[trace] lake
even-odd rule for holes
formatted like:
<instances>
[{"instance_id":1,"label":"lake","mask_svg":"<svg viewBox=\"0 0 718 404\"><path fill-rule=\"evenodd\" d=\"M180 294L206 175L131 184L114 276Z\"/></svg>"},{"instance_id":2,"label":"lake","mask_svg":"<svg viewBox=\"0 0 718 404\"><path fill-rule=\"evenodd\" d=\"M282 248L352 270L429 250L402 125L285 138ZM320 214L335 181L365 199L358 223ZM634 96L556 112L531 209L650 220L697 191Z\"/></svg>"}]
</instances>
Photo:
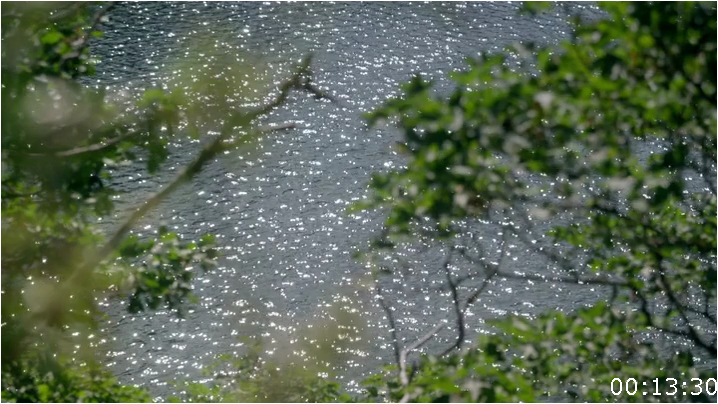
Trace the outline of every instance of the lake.
<instances>
[{"instance_id":1,"label":"lake","mask_svg":"<svg viewBox=\"0 0 718 404\"><path fill-rule=\"evenodd\" d=\"M145 385L158 397L165 397L172 382L186 378L192 380L221 353L243 354L251 341L261 341L268 357L280 361L289 354L310 362L317 360L309 348L318 345L316 331L349 324L354 332L341 344L329 366L342 373L342 382L351 388L377 366L393 361L387 322L367 279L367 268L352 258L352 251L365 245L381 229L381 212L347 215L347 206L366 195L370 173L400 167L403 162L392 147L401 135L387 127L368 129L361 115L397 93L400 85L417 72L436 80L439 91L446 88L448 72L463 68L465 58L503 49L510 44L531 41L553 44L570 35L563 9L538 16L520 15L518 3L206 3L120 3L111 11L104 36L93 43L93 53L102 60L93 83L106 87L119 98L130 97L141 87L158 85L178 74L183 63L228 70L235 61L257 77L242 94L251 94L253 83L278 83L301 57L312 52L316 83L339 98L340 104L321 102L300 93L265 120L272 123L295 122L298 128L268 135L258 144L216 160L135 230L136 234L149 234L163 221L187 238L208 232L216 235L223 255L216 270L195 279L195 291L199 301L182 321L163 311L132 317L117 300L104 302L109 318L104 327L111 340L103 341L111 368L124 382ZM396 317L400 339L409 342L452 314L447 291L441 289L441 251L435 246L424 252L408 249L401 254L410 267L382 280ZM467 326L473 335L484 330L484 319L511 312L530 315L544 308L572 308L595 300L600 291L549 284L531 289L515 281L493 285L469 313ZM187 163L199 146L179 142L160 176L148 177L140 171L122 171L116 179L128 193L117 199L121 211L141 202ZM517 248L508 263L515 269L546 270L547 263ZM495 228L477 225L477 236L498 242ZM453 337L448 329L427 350ZM577 4L576 9L594 16L596 12Z\"/></svg>"}]
</instances>

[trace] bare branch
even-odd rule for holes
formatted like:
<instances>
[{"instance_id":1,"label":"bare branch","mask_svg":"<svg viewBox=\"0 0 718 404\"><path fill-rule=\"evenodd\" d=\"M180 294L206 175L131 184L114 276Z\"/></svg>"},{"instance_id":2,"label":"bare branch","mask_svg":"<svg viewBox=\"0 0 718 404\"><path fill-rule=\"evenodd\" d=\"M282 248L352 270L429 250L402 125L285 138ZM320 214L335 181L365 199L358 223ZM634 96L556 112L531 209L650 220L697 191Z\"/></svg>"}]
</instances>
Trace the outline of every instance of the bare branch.
<instances>
[{"instance_id":1,"label":"bare branch","mask_svg":"<svg viewBox=\"0 0 718 404\"><path fill-rule=\"evenodd\" d=\"M527 280L531 280L545 282L563 283L579 285L595 285L606 286L629 287L630 285L624 281L611 279L606 277L599 276L591 277L573 277L551 276L547 276L536 274L524 274L501 271L497 271L496 276L512 279Z\"/></svg>"},{"instance_id":2,"label":"bare branch","mask_svg":"<svg viewBox=\"0 0 718 404\"><path fill-rule=\"evenodd\" d=\"M464 341L465 337L465 327L463 313L460 307L459 295L458 290L458 286L454 281L449 268L455 248L452 246L442 266L446 277L447 283L451 293L456 319L455 318L456 323L457 335L455 342L441 353L440 357L445 355L452 350L460 348Z\"/></svg>"},{"instance_id":3,"label":"bare branch","mask_svg":"<svg viewBox=\"0 0 718 404\"><path fill-rule=\"evenodd\" d=\"M644 316L648 326L658 331L662 332L689 340L693 340L694 336L688 331L678 329L674 328L670 328L657 324L656 323L654 314L650 312L649 305L649 301L642 290L633 288L632 290L641 303L640 307L641 311ZM701 340L703 345L697 342L697 344L715 355L716 348L715 344L715 340L711 343L706 343Z\"/></svg>"},{"instance_id":4,"label":"bare branch","mask_svg":"<svg viewBox=\"0 0 718 404\"><path fill-rule=\"evenodd\" d=\"M507 236L508 232L504 231L502 237L502 244L500 256L499 261L497 265L488 265L492 268L487 268L484 264L484 268L489 271L485 277L480 287L466 300L462 313L464 317L467 310L475 301L482 292L488 287L489 283L493 278L499 271L502 265L504 260L507 253Z\"/></svg>"},{"instance_id":5,"label":"bare branch","mask_svg":"<svg viewBox=\"0 0 718 404\"><path fill-rule=\"evenodd\" d=\"M306 82L304 85L304 89L310 93L314 94L317 99L326 99L336 104L341 105L340 101L335 97L329 93L325 91L320 89L310 82Z\"/></svg>"},{"instance_id":6,"label":"bare branch","mask_svg":"<svg viewBox=\"0 0 718 404\"><path fill-rule=\"evenodd\" d=\"M430 331L406 348L401 351L399 360L400 372L400 378L402 385L407 386L410 381L407 375L406 370L406 362L408 354L415 350L419 349L422 346L432 338L444 327L445 323L441 322L443 323L438 324Z\"/></svg>"},{"instance_id":7,"label":"bare branch","mask_svg":"<svg viewBox=\"0 0 718 404\"><path fill-rule=\"evenodd\" d=\"M377 280L375 280L375 288L377 295L379 299L379 303L382 308L387 316L387 319L389 323L393 349L395 357L395 361L401 369L401 348L400 350L397 334L397 330L393 312L385 300L382 289Z\"/></svg>"},{"instance_id":8,"label":"bare branch","mask_svg":"<svg viewBox=\"0 0 718 404\"><path fill-rule=\"evenodd\" d=\"M458 335L454 343L445 349L439 356L446 355L455 349L460 348L464 341L466 332L465 323L465 314L469 306L473 304L480 294L488 287L489 283L499 272L501 266L507 253L507 242L508 232L504 231L502 235L502 246L498 264L486 264L472 257L466 253L465 249L453 246L448 257L444 263L443 268L447 279L447 283L452 295L452 301L456 315L457 331ZM461 306L458 291L458 283L453 278L448 267L451 259L451 254L455 251L459 251L459 253L471 262L482 266L486 275L480 287L475 291L469 297L464 303L464 308L459 307ZM483 250L477 240L477 247Z\"/></svg>"},{"instance_id":9,"label":"bare branch","mask_svg":"<svg viewBox=\"0 0 718 404\"><path fill-rule=\"evenodd\" d=\"M480 258L471 256L466 248L455 246L455 249L461 257L465 259L470 263L478 266L482 269L484 274L488 274L494 271L494 268L490 269L491 263L486 263ZM485 258L487 255L482 244L475 233L471 233L471 238L474 243L474 245L479 251L479 256ZM474 274L470 273L469 274L456 278L454 282L457 286L468 280L476 278Z\"/></svg>"},{"instance_id":10,"label":"bare branch","mask_svg":"<svg viewBox=\"0 0 718 404\"><path fill-rule=\"evenodd\" d=\"M20 153L29 157L71 157L91 152L101 151L109 148L120 142L127 140L145 133L144 131L138 130L114 137L92 145L78 147L66 150L31 153L27 153L19 150L10 150L11 152ZM271 132L295 128L296 124L292 122L272 125L260 128L255 131L257 135L262 135ZM222 146L227 149L229 145Z\"/></svg>"},{"instance_id":11,"label":"bare branch","mask_svg":"<svg viewBox=\"0 0 718 404\"><path fill-rule=\"evenodd\" d=\"M445 326L444 322L436 325L433 329L405 349L401 352L399 364L400 364L400 380L403 386L409 386L410 380L406 372L406 362L408 354L422 346L432 338ZM411 395L407 392L400 401L400 403L405 403L411 400Z\"/></svg>"},{"instance_id":12,"label":"bare branch","mask_svg":"<svg viewBox=\"0 0 718 404\"><path fill-rule=\"evenodd\" d=\"M129 132L123 135L108 139L96 144L74 148L67 150L45 153L29 153L26 155L33 157L53 156L56 157L68 157L90 152L100 151L108 148L122 141L127 140L146 132L139 130L137 131ZM286 123L263 127L256 130L259 135L265 134L270 132L288 129L292 129L296 127L295 123L290 122Z\"/></svg>"},{"instance_id":13,"label":"bare branch","mask_svg":"<svg viewBox=\"0 0 718 404\"><path fill-rule=\"evenodd\" d=\"M317 92L316 88L308 84L311 76L309 69L312 57L309 55L303 59L292 76L279 87L279 93L275 99L266 105L246 114L239 114L234 119L230 119L228 123L236 127L238 123L245 119L252 120L256 118L267 114L285 102L291 89L303 89L312 94L319 99L326 98L322 92Z\"/></svg>"},{"instance_id":14,"label":"bare branch","mask_svg":"<svg viewBox=\"0 0 718 404\"><path fill-rule=\"evenodd\" d=\"M70 157L85 153L99 151L106 149L120 142L142 134L145 131L133 131L116 137L104 140L98 143L86 146L77 147L72 149L42 153L26 153L27 156L32 157Z\"/></svg>"},{"instance_id":15,"label":"bare branch","mask_svg":"<svg viewBox=\"0 0 718 404\"><path fill-rule=\"evenodd\" d=\"M516 237L520 240L532 251L544 256L559 266L566 271L573 274L577 280L578 273L574 264L568 259L559 254L558 252L544 248L540 248L533 243L526 237L526 233L533 234L533 225L524 212L517 212L517 215L522 221L527 228L527 232L518 231L520 230L512 226L505 227L509 229L516 235Z\"/></svg>"},{"instance_id":16,"label":"bare branch","mask_svg":"<svg viewBox=\"0 0 718 404\"><path fill-rule=\"evenodd\" d=\"M269 133L274 132L296 128L296 123L289 122L282 124L275 124L272 126L265 126L254 130L252 135L243 137L243 139L252 139ZM233 147L240 146L244 143L241 138L237 141L230 141L222 145L223 150L228 150Z\"/></svg>"}]
</instances>

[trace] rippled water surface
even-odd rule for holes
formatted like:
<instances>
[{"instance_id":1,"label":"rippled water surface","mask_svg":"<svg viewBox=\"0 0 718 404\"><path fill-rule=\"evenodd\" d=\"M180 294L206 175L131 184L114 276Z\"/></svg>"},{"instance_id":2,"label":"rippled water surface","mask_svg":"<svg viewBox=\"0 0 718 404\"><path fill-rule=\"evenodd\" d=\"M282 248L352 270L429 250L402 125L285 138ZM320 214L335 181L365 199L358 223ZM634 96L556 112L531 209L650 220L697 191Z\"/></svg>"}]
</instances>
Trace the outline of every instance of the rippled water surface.
<instances>
[{"instance_id":1,"label":"rippled water surface","mask_svg":"<svg viewBox=\"0 0 718 404\"><path fill-rule=\"evenodd\" d=\"M262 341L269 354L278 358L293 354L311 361L312 327L316 330L340 320L340 312L360 314L363 321L351 320L361 333L351 335L339 349L345 384L354 385L365 373L392 359L386 321L370 290L365 287L366 269L351 258L351 249L363 245L379 230L380 214L346 215L347 205L365 196L370 173L402 165L391 146L400 136L389 128L368 130L361 116L398 91L398 85L419 72L437 80L441 89L447 73L461 67L465 57L501 49L510 44L530 40L552 44L568 35L568 25L561 14L531 17L518 14L518 5L509 3L271 3L121 3L112 10L105 37L94 44L94 53L102 59L96 80L120 96L133 93L140 86L157 85L179 73L179 66L190 62L221 71L232 68L232 61L268 67L249 71L261 82L279 82L302 56L312 51L317 84L338 96L339 106L298 94L266 122L297 122L297 128L268 136L252 149L229 154L209 165L192 184L186 185L135 232L143 234L151 233L162 220L187 237L209 232L217 235L223 253L216 271L198 277L195 283L199 301L183 321L163 312L129 317L118 302L106 302L110 318L106 328L112 340L105 342L113 369L124 381L148 386L158 396L166 395L168 382L193 377L219 353L243 353L248 337ZM396 314L400 338L411 340L451 314L447 293L439 288L444 276L438 272L442 255L432 250L416 256L404 254L411 268L386 280L386 290ZM468 328L480 332L484 318L508 312L529 314L546 307L573 307L596 297L592 290L566 290L554 285L528 292L521 284L505 283L492 287L470 312ZM163 176L148 178L139 172L124 172L118 180L129 193L119 199L121 209L135 205L169 179L197 151L197 145L183 144L175 146ZM546 266L518 248L510 254L509 265L516 269ZM497 229L478 226L476 236L498 242ZM254 95L250 86L240 95ZM442 341L452 337L448 330Z\"/></svg>"}]
</instances>

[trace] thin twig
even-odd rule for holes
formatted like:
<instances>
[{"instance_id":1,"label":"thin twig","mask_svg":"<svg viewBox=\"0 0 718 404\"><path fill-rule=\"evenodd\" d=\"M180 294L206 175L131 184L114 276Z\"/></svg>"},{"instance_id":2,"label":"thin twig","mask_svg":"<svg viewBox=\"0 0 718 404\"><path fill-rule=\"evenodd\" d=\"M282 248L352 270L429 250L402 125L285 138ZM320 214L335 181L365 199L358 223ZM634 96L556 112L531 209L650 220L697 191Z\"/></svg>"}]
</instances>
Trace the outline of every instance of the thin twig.
<instances>
[{"instance_id":1,"label":"thin twig","mask_svg":"<svg viewBox=\"0 0 718 404\"><path fill-rule=\"evenodd\" d=\"M504 260L507 253L507 237L508 233L505 229L502 236L502 246L499 260L498 264L494 265L489 264L490 267L487 275L484 279L481 286L466 300L462 313L464 316L469 307L473 304L480 294L488 287L489 283L493 278L499 271L502 265ZM487 269L485 265L484 264L484 268Z\"/></svg>"},{"instance_id":2,"label":"thin twig","mask_svg":"<svg viewBox=\"0 0 718 404\"><path fill-rule=\"evenodd\" d=\"M520 231L514 227L506 227L509 229L531 250L548 258L556 264L562 267L566 271L573 274L576 279L579 275L574 264L568 259L564 257L557 252L546 248L540 248L535 245L527 238L525 233L527 232L533 234L533 230L534 226L524 212L518 212L517 208L517 216L520 217L526 227L525 232Z\"/></svg>"},{"instance_id":3,"label":"thin twig","mask_svg":"<svg viewBox=\"0 0 718 404\"><path fill-rule=\"evenodd\" d=\"M401 351L398 340L396 324L394 319L393 312L385 300L382 289L377 280L375 280L375 288L377 295L379 299L379 303L386 315L389 323L393 349L395 357L395 361L401 369Z\"/></svg>"},{"instance_id":4,"label":"thin twig","mask_svg":"<svg viewBox=\"0 0 718 404\"><path fill-rule=\"evenodd\" d=\"M73 14L83 7L89 4L88 2L80 1L76 2L70 3L70 5L64 8L58 9L60 10L55 10L53 14L49 17L49 20L54 22L60 20Z\"/></svg>"},{"instance_id":5,"label":"thin twig","mask_svg":"<svg viewBox=\"0 0 718 404\"><path fill-rule=\"evenodd\" d=\"M432 338L444 327L444 323L438 324L430 331L411 345L402 351L400 357L400 381L404 387L408 387L410 380L406 372L406 362L408 354L422 346ZM408 391L399 402L404 403L408 402L412 397Z\"/></svg>"},{"instance_id":6,"label":"thin twig","mask_svg":"<svg viewBox=\"0 0 718 404\"><path fill-rule=\"evenodd\" d=\"M650 312L649 305L649 301L642 290L633 287L632 290L640 302L640 309L646 320L647 326L659 331L689 340L693 340L693 336L688 331L672 328L670 328L657 324L654 318L654 314ZM715 351L715 341L712 343L707 343L708 347L703 347L711 352L711 346L713 351ZM670 306L666 308L670 311Z\"/></svg>"},{"instance_id":7,"label":"thin twig","mask_svg":"<svg viewBox=\"0 0 718 404\"><path fill-rule=\"evenodd\" d=\"M99 142L91 145L78 147L66 150L34 153L26 153L24 154L30 157L70 157L85 153L99 151L106 149L122 141L130 139L146 132L137 130L139 131L134 131Z\"/></svg>"},{"instance_id":8,"label":"thin twig","mask_svg":"<svg viewBox=\"0 0 718 404\"><path fill-rule=\"evenodd\" d=\"M77 147L72 149L42 153L26 153L25 155L32 157L70 157L85 153L99 151L106 149L122 141L127 140L147 132L140 130L137 131L129 132L123 135L108 139L98 143L86 146ZM266 126L256 130L259 135L275 131L295 128L296 124L292 122L270 126Z\"/></svg>"},{"instance_id":9,"label":"thin twig","mask_svg":"<svg viewBox=\"0 0 718 404\"><path fill-rule=\"evenodd\" d=\"M584 285L616 286L621 287L628 287L629 283L622 281L599 276L593 277L584 277L584 278L553 276L549 277L537 274L521 274L502 271L497 271L496 276L504 278L524 280L532 280L544 282L563 283L569 284Z\"/></svg>"}]
</instances>

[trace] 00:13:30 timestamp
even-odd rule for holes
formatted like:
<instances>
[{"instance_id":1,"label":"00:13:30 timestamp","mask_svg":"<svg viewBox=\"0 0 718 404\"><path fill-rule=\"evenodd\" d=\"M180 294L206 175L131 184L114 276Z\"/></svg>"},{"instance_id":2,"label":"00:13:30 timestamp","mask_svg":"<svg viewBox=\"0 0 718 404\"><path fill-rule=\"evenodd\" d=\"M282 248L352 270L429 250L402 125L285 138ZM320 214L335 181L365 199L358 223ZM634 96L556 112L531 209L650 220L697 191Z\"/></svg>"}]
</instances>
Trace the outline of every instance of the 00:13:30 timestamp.
<instances>
[{"instance_id":1,"label":"00:13:30 timestamp","mask_svg":"<svg viewBox=\"0 0 718 404\"><path fill-rule=\"evenodd\" d=\"M630 395L646 395L650 394L655 396L662 395L686 395L688 394L696 396L704 393L710 396L716 395L716 378L708 378L705 382L699 378L693 378L688 382L680 382L674 378L668 378L662 379L656 378L650 382L644 382L640 383L644 387L654 387L653 391L639 391L639 383L633 378L627 378L624 384L623 379L614 378L611 383L611 392L615 395L627 394ZM689 391L682 390L688 387L692 389Z\"/></svg>"}]
</instances>

